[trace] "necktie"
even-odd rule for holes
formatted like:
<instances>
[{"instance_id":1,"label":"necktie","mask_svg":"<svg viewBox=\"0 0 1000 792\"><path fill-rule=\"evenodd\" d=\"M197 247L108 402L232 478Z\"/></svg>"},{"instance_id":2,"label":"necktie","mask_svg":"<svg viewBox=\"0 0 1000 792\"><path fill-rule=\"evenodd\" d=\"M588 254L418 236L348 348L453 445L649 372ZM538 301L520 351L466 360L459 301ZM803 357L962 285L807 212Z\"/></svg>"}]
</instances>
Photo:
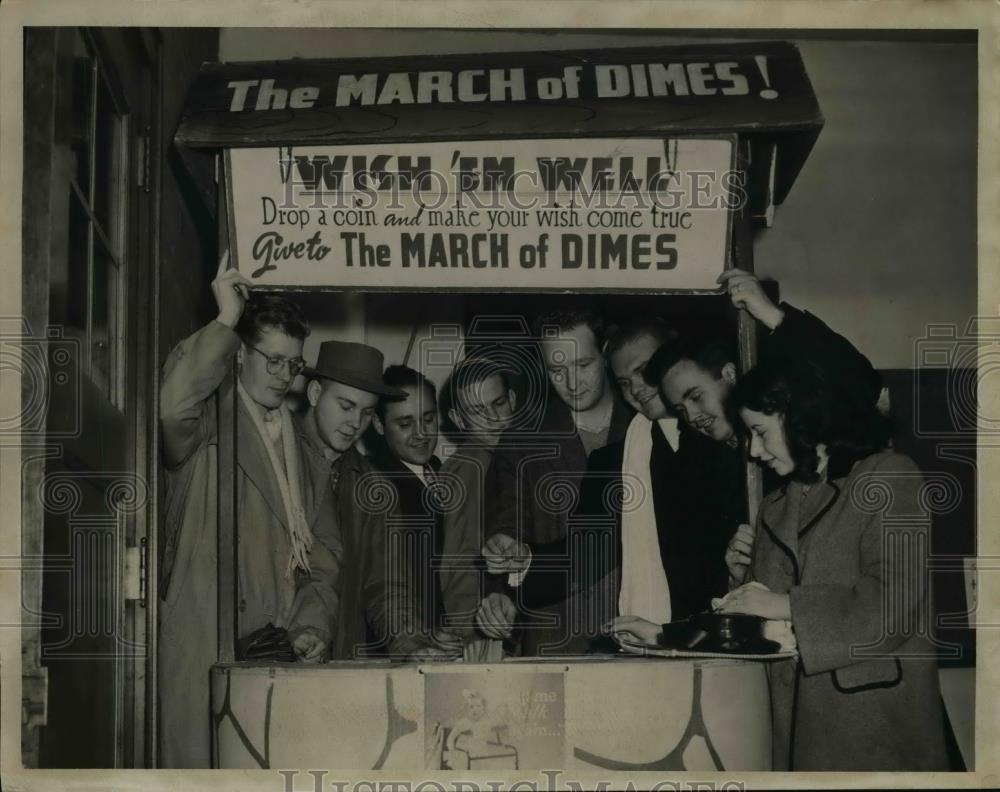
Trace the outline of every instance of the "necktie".
<instances>
[{"instance_id":1,"label":"necktie","mask_svg":"<svg viewBox=\"0 0 1000 792\"><path fill-rule=\"evenodd\" d=\"M423 469L425 482L428 489L430 498L435 507L439 507L443 501L443 494L441 491L441 483L436 471L432 465L426 464Z\"/></svg>"},{"instance_id":2,"label":"necktie","mask_svg":"<svg viewBox=\"0 0 1000 792\"><path fill-rule=\"evenodd\" d=\"M276 444L281 434L282 426L280 409L274 409L272 410L265 410L263 418L265 428L271 441Z\"/></svg>"},{"instance_id":3,"label":"necktie","mask_svg":"<svg viewBox=\"0 0 1000 792\"><path fill-rule=\"evenodd\" d=\"M665 437L662 429L658 423L654 421L651 426L652 444L652 449L650 459L650 469L654 476L654 485L656 472L673 456L674 451Z\"/></svg>"},{"instance_id":4,"label":"necktie","mask_svg":"<svg viewBox=\"0 0 1000 792\"><path fill-rule=\"evenodd\" d=\"M662 532L666 526L661 525L661 512L663 505L671 499L670 491L675 482L670 469L672 459L675 453L665 436L662 429L656 421L651 425L652 447L650 455L650 478L653 489L652 497L658 532Z\"/></svg>"},{"instance_id":5,"label":"necktie","mask_svg":"<svg viewBox=\"0 0 1000 792\"><path fill-rule=\"evenodd\" d=\"M431 629L441 629L443 622L444 606L439 563L444 551L444 544L443 527L441 523L441 506L443 502L443 496L440 489L442 485L435 469L430 463L423 466L424 479L427 489L428 502L434 519L431 527L432 551L434 559L431 563L433 585L432 600L432 606L428 614L430 618L429 625Z\"/></svg>"}]
</instances>

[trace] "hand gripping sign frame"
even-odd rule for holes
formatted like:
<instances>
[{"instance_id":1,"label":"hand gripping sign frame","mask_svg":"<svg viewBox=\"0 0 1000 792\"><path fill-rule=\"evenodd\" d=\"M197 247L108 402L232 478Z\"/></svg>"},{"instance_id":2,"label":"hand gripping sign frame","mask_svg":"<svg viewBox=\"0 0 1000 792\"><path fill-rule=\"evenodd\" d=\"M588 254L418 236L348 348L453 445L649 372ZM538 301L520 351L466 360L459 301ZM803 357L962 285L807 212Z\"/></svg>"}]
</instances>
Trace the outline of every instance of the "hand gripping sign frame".
<instances>
[{"instance_id":1,"label":"hand gripping sign frame","mask_svg":"<svg viewBox=\"0 0 1000 792\"><path fill-rule=\"evenodd\" d=\"M533 140L658 139L728 138L733 141L733 158L748 200L728 212L724 257L717 267L753 270L753 229L772 224L774 205L783 202L823 126L822 116L797 47L781 41L672 47L329 60L305 60L205 65L190 91L175 141L181 160L188 165L198 196L217 219L220 251L238 239L230 167L220 174L217 160L217 185L204 178L207 156L248 148L391 145ZM235 483L235 423L219 423L219 662L233 662L238 633ZM752 368L756 358L755 323L741 312L738 322L740 370ZM753 464L747 466L748 512L753 516L761 498L760 472ZM650 278L650 286L624 289L657 293L720 294L718 289L673 289ZM318 286L284 286L308 291L346 288L327 281ZM232 377L220 392L220 399L233 399ZM346 287L366 291L376 288L372 283ZM519 290L525 287L507 284L499 288ZM582 289L547 288L551 291L577 291ZM267 288L281 290L283 286L272 282Z\"/></svg>"}]
</instances>

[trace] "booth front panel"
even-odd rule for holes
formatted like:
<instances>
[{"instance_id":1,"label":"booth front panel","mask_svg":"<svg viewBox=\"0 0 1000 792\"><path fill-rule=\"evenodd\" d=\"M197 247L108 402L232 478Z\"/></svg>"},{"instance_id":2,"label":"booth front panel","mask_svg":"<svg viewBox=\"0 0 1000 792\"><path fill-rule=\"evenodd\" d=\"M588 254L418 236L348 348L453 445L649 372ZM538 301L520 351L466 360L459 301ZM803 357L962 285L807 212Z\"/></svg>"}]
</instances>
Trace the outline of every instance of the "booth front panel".
<instances>
[{"instance_id":1,"label":"booth front panel","mask_svg":"<svg viewBox=\"0 0 1000 792\"><path fill-rule=\"evenodd\" d=\"M765 663L733 660L577 659L476 664L393 665L337 663L322 666L233 664L216 665L211 674L216 767L249 769L291 767L342 770L518 770L717 771L722 770L763 771L771 769L770 718Z\"/></svg>"}]
</instances>

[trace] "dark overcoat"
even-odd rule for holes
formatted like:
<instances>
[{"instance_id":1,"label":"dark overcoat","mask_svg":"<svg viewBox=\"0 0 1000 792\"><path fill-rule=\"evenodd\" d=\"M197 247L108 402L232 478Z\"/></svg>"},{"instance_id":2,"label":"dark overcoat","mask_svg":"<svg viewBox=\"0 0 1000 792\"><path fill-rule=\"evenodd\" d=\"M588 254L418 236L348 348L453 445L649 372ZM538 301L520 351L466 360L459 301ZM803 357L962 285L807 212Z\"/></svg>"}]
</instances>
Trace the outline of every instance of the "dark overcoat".
<instances>
[{"instance_id":1,"label":"dark overcoat","mask_svg":"<svg viewBox=\"0 0 1000 792\"><path fill-rule=\"evenodd\" d=\"M352 447L327 466L329 497L325 500L314 530L316 539L343 559L338 588L338 608L334 619L331 660L359 659L386 653L402 658L428 643L404 578L391 564L388 551L386 521L395 504L395 495L383 474L375 469L368 458ZM313 444L313 453L320 453Z\"/></svg>"}]
</instances>

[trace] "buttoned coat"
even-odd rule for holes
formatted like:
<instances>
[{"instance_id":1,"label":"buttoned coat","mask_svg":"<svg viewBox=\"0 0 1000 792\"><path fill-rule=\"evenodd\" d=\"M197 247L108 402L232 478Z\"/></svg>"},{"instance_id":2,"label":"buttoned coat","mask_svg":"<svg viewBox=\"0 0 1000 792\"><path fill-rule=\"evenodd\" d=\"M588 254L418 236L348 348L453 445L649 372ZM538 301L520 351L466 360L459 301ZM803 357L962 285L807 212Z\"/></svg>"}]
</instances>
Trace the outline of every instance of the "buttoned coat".
<instances>
[{"instance_id":1,"label":"buttoned coat","mask_svg":"<svg viewBox=\"0 0 1000 792\"><path fill-rule=\"evenodd\" d=\"M441 476L445 485L455 496L443 513L443 558L441 580L448 629L466 635L476 635L475 613L485 592L480 554L485 538L486 525L484 487L493 456L493 448L468 442L460 445L441 467Z\"/></svg>"},{"instance_id":2,"label":"buttoned coat","mask_svg":"<svg viewBox=\"0 0 1000 792\"><path fill-rule=\"evenodd\" d=\"M401 462L384 453L374 456L373 462L395 486L398 496L396 506L388 518L390 533L398 532L409 522L413 530L433 530L431 566L434 572L433 595L441 599L433 608L434 628L468 637L476 637L475 614L482 596L480 554L483 543L483 487L494 449L467 442L458 447L443 465L434 456L429 463L436 473L439 495L436 499L429 496L426 486Z\"/></svg>"},{"instance_id":3,"label":"buttoned coat","mask_svg":"<svg viewBox=\"0 0 1000 792\"><path fill-rule=\"evenodd\" d=\"M793 482L767 496L759 512L750 577L776 592L789 594L792 620L800 657L769 664L775 770L920 771L948 770L943 706L940 697L937 665L929 632L933 620L927 563L930 530L923 476L909 457L882 451L857 462L846 477L808 487Z\"/></svg>"},{"instance_id":4,"label":"buttoned coat","mask_svg":"<svg viewBox=\"0 0 1000 792\"><path fill-rule=\"evenodd\" d=\"M416 615L421 633L427 635L443 629L445 612L440 575L440 564L444 551L442 513L427 485L409 468L385 448L381 448L370 458L374 468L381 473L394 492L393 507L386 515L386 528L391 567L399 570L407 585L411 607ZM427 463L434 474L441 468L440 460L435 456Z\"/></svg>"},{"instance_id":5,"label":"buttoned coat","mask_svg":"<svg viewBox=\"0 0 1000 792\"><path fill-rule=\"evenodd\" d=\"M391 564L388 553L386 520L396 505L384 477L356 447L351 447L333 462L325 461L326 488L330 497L323 502L314 532L315 539L343 560L338 579L338 599L331 646L331 660L363 659L388 653L401 659L430 644L405 580ZM310 439L305 442L315 456L326 459Z\"/></svg>"}]
</instances>

